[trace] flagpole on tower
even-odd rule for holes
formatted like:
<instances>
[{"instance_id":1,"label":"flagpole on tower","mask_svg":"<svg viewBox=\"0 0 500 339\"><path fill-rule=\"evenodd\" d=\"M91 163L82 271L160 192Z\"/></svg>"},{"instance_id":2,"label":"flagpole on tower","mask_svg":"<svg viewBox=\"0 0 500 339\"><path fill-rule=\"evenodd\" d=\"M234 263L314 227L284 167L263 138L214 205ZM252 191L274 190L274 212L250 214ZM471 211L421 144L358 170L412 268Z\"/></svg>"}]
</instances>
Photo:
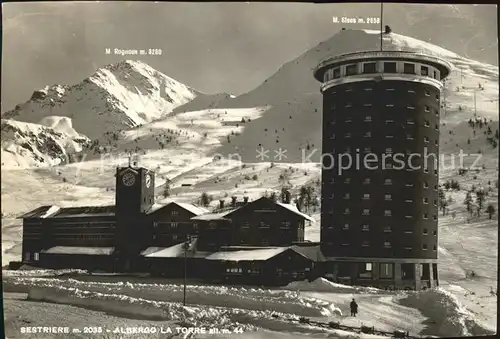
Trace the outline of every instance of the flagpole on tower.
<instances>
[{"instance_id":1,"label":"flagpole on tower","mask_svg":"<svg viewBox=\"0 0 500 339\"><path fill-rule=\"evenodd\" d=\"M383 51L383 2L381 2L381 6L380 11L381 9L380 18L380 51Z\"/></svg>"}]
</instances>

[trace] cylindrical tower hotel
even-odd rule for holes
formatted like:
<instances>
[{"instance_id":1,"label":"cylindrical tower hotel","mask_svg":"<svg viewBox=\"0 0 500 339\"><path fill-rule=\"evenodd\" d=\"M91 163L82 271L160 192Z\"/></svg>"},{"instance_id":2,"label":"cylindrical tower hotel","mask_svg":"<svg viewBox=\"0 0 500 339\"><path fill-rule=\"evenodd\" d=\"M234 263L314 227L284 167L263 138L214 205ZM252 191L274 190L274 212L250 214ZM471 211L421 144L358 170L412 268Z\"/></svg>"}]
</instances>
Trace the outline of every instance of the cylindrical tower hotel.
<instances>
[{"instance_id":1,"label":"cylindrical tower hotel","mask_svg":"<svg viewBox=\"0 0 500 339\"><path fill-rule=\"evenodd\" d=\"M376 51L347 54L331 58L319 64L314 73L315 78L322 83L323 109L321 244L327 263L325 267L327 276L340 282L400 289L418 289L437 285L438 209L439 118L442 81L450 73L451 65L436 57L409 52Z\"/></svg>"}]
</instances>

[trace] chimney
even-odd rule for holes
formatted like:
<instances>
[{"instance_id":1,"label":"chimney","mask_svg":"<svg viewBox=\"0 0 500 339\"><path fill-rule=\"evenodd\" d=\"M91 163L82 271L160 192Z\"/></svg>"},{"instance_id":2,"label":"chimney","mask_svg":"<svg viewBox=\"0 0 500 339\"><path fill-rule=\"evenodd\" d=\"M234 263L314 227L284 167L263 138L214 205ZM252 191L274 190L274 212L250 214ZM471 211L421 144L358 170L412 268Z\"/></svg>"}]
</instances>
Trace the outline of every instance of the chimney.
<instances>
[{"instance_id":1,"label":"chimney","mask_svg":"<svg viewBox=\"0 0 500 339\"><path fill-rule=\"evenodd\" d=\"M220 202L219 206L221 209L224 208L224 200L219 200L219 204Z\"/></svg>"},{"instance_id":2,"label":"chimney","mask_svg":"<svg viewBox=\"0 0 500 339\"><path fill-rule=\"evenodd\" d=\"M231 203L234 208L236 205L237 197L234 196L230 199L232 199L232 202Z\"/></svg>"},{"instance_id":3,"label":"chimney","mask_svg":"<svg viewBox=\"0 0 500 339\"><path fill-rule=\"evenodd\" d=\"M249 198L245 196L243 199L244 203L244 204L248 204L248 202Z\"/></svg>"}]
</instances>

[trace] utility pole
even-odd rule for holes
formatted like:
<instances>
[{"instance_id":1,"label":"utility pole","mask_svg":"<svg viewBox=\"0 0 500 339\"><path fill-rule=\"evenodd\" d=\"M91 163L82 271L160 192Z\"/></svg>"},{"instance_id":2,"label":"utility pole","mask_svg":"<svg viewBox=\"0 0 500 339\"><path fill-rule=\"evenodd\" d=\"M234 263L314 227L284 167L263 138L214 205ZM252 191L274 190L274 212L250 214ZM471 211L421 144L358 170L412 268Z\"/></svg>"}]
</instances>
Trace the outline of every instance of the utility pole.
<instances>
[{"instance_id":1,"label":"utility pole","mask_svg":"<svg viewBox=\"0 0 500 339\"><path fill-rule=\"evenodd\" d=\"M183 298L183 305L186 306L186 296L187 276L187 251L188 251L191 240L191 238L192 237L188 236L185 243L183 244L184 254L184 279Z\"/></svg>"},{"instance_id":2,"label":"utility pole","mask_svg":"<svg viewBox=\"0 0 500 339\"><path fill-rule=\"evenodd\" d=\"M474 90L474 115L475 119L477 117L476 102L476 90Z\"/></svg>"}]
</instances>

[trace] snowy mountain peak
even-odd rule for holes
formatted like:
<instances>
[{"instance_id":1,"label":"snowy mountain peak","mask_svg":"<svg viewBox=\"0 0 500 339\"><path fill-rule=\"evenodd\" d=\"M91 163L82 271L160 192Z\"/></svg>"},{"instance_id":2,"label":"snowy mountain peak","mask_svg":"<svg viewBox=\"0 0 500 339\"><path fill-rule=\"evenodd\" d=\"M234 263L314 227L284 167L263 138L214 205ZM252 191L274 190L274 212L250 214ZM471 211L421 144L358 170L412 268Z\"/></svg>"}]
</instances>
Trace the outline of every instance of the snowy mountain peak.
<instances>
[{"instance_id":1,"label":"snowy mountain peak","mask_svg":"<svg viewBox=\"0 0 500 339\"><path fill-rule=\"evenodd\" d=\"M198 92L158 71L146 64L139 61L127 60L105 66L99 69L92 75L74 86L58 85L49 86L35 91L30 99L25 104L17 105L14 110L5 113L2 117L33 123L37 123L45 117L54 116L61 116L71 118L75 130L93 139L102 137L106 132L111 133L145 124L166 116L176 108L189 102L198 96Z\"/></svg>"}]
</instances>

